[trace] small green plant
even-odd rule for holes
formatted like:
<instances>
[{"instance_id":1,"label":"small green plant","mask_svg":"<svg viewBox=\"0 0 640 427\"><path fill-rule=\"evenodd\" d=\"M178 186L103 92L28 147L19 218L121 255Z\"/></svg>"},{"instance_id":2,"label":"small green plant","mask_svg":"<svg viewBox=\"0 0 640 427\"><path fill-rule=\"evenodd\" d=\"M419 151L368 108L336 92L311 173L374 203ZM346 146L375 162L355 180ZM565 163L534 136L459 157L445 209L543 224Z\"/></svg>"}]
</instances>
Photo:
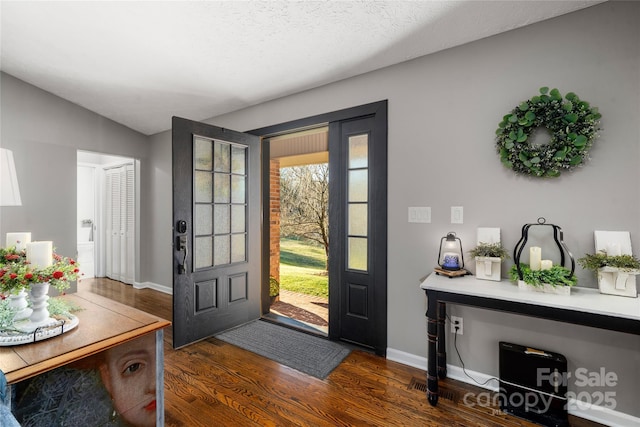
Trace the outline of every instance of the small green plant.
<instances>
[{"instance_id":1,"label":"small green plant","mask_svg":"<svg viewBox=\"0 0 640 427\"><path fill-rule=\"evenodd\" d=\"M269 294L270 297L275 297L279 295L280 288L280 284L277 279L276 279L272 276L270 276L269 281L270 281Z\"/></svg>"},{"instance_id":2,"label":"small green plant","mask_svg":"<svg viewBox=\"0 0 640 427\"><path fill-rule=\"evenodd\" d=\"M572 274L570 270L558 265L554 265L550 269L542 270L531 270L530 266L526 264L519 264L523 275L522 280L527 284L538 287L542 287L546 284L553 286L574 286L577 282L576 276ZM512 281L516 282L520 279L516 265L513 265L510 270L510 277Z\"/></svg>"},{"instance_id":3,"label":"small green plant","mask_svg":"<svg viewBox=\"0 0 640 427\"><path fill-rule=\"evenodd\" d=\"M494 257L499 258L503 261L510 258L507 251L500 242L496 243L490 243L480 242L477 246L469 251L469 254L473 257Z\"/></svg>"},{"instance_id":4,"label":"small green plant","mask_svg":"<svg viewBox=\"0 0 640 427\"><path fill-rule=\"evenodd\" d=\"M585 254L584 257L577 260L580 266L586 269L596 271L601 268L606 267L614 267L623 270L629 270L640 269L640 260L631 255L622 255L612 256L608 255L606 251L600 251L595 254Z\"/></svg>"}]
</instances>

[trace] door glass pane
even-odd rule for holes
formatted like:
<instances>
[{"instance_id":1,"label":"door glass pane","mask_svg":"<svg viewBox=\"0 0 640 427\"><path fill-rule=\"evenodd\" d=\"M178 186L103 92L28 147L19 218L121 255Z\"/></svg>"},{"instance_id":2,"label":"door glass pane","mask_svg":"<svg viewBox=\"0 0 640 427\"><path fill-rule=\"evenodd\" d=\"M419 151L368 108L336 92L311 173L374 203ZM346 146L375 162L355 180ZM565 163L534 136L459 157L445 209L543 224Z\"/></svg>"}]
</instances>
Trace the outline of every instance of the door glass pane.
<instances>
[{"instance_id":1,"label":"door glass pane","mask_svg":"<svg viewBox=\"0 0 640 427\"><path fill-rule=\"evenodd\" d=\"M226 174L219 173L215 173L214 176L215 181L214 196L214 203L229 203L230 199L230 176Z\"/></svg>"},{"instance_id":2,"label":"door glass pane","mask_svg":"<svg viewBox=\"0 0 640 427\"><path fill-rule=\"evenodd\" d=\"M197 169L210 171L212 168L212 141L204 138L195 137L194 146L194 167Z\"/></svg>"},{"instance_id":3,"label":"door glass pane","mask_svg":"<svg viewBox=\"0 0 640 427\"><path fill-rule=\"evenodd\" d=\"M245 234L240 234L232 235L232 247L231 262L238 262L245 261Z\"/></svg>"},{"instance_id":4,"label":"door glass pane","mask_svg":"<svg viewBox=\"0 0 640 427\"><path fill-rule=\"evenodd\" d=\"M194 267L195 269L212 266L212 240L210 236L206 237L199 237L195 239L194 245L195 249L194 262Z\"/></svg>"},{"instance_id":5,"label":"door glass pane","mask_svg":"<svg viewBox=\"0 0 640 427\"><path fill-rule=\"evenodd\" d=\"M348 269L356 270L367 271L367 238L348 237Z\"/></svg>"},{"instance_id":6,"label":"door glass pane","mask_svg":"<svg viewBox=\"0 0 640 427\"><path fill-rule=\"evenodd\" d=\"M350 170L348 177L349 182L348 185L348 202L366 202L368 199L368 169L359 169L357 170Z\"/></svg>"},{"instance_id":7,"label":"door glass pane","mask_svg":"<svg viewBox=\"0 0 640 427\"><path fill-rule=\"evenodd\" d=\"M216 204L214 210L215 215L214 220L215 227L214 228L214 232L216 235L223 234L228 234L230 231L230 225L231 221L230 214L229 205L224 204L222 205Z\"/></svg>"},{"instance_id":8,"label":"door glass pane","mask_svg":"<svg viewBox=\"0 0 640 427\"><path fill-rule=\"evenodd\" d=\"M245 210L246 210L245 205L232 205L231 209L232 215L232 227L231 232L237 233L246 231L246 227Z\"/></svg>"},{"instance_id":9,"label":"door glass pane","mask_svg":"<svg viewBox=\"0 0 640 427\"><path fill-rule=\"evenodd\" d=\"M195 206L194 229L196 235L211 235L213 227L212 226L212 208L210 204L202 205L200 204Z\"/></svg>"},{"instance_id":10,"label":"door glass pane","mask_svg":"<svg viewBox=\"0 0 640 427\"><path fill-rule=\"evenodd\" d=\"M231 172L235 174L245 174L246 162L246 147L232 146L231 151L232 161Z\"/></svg>"},{"instance_id":11,"label":"door glass pane","mask_svg":"<svg viewBox=\"0 0 640 427\"><path fill-rule=\"evenodd\" d=\"M245 203L245 199L246 183L245 176L241 175L231 175L231 203Z\"/></svg>"},{"instance_id":12,"label":"door glass pane","mask_svg":"<svg viewBox=\"0 0 640 427\"><path fill-rule=\"evenodd\" d=\"M214 236L214 265L221 265L230 263L230 235L224 235L220 236Z\"/></svg>"},{"instance_id":13,"label":"door glass pane","mask_svg":"<svg viewBox=\"0 0 640 427\"><path fill-rule=\"evenodd\" d=\"M223 142L216 141L214 144L214 170L217 172L230 172L230 144Z\"/></svg>"},{"instance_id":14,"label":"door glass pane","mask_svg":"<svg viewBox=\"0 0 640 427\"><path fill-rule=\"evenodd\" d=\"M195 183L194 184L194 198L196 203L200 202L209 203L212 201L212 176L210 172L206 172L196 171L194 174Z\"/></svg>"},{"instance_id":15,"label":"door glass pane","mask_svg":"<svg viewBox=\"0 0 640 427\"><path fill-rule=\"evenodd\" d=\"M363 236L367 236L368 224L367 210L368 206L367 204L349 204L348 223L348 234L351 235Z\"/></svg>"},{"instance_id":16,"label":"door glass pane","mask_svg":"<svg viewBox=\"0 0 640 427\"><path fill-rule=\"evenodd\" d=\"M368 167L368 134L358 135L349 137L349 169L364 168Z\"/></svg>"}]
</instances>

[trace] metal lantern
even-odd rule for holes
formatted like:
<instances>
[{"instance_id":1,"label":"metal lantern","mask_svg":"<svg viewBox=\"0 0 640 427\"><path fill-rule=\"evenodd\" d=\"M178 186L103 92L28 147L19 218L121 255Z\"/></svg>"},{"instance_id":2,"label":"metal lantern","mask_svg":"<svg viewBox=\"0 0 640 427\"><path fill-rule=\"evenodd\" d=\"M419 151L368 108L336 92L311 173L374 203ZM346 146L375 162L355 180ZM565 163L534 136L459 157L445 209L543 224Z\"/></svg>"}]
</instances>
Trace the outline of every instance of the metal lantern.
<instances>
[{"instance_id":1,"label":"metal lantern","mask_svg":"<svg viewBox=\"0 0 640 427\"><path fill-rule=\"evenodd\" d=\"M464 261L461 240L456 236L455 232L449 232L446 236L441 239L439 254L438 259L438 264L443 270L454 271L462 270L464 267Z\"/></svg>"}]
</instances>

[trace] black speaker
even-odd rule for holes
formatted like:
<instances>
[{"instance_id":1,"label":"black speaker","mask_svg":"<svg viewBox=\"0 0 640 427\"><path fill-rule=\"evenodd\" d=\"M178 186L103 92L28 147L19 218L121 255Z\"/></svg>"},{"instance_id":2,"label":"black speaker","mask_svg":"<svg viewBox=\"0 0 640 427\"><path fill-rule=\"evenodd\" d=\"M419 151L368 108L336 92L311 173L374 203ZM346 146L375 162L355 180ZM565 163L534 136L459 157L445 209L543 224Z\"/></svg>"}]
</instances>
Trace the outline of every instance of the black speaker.
<instances>
[{"instance_id":1,"label":"black speaker","mask_svg":"<svg viewBox=\"0 0 640 427\"><path fill-rule=\"evenodd\" d=\"M500 408L503 412L549 427L568 427L567 400L567 361L563 355L547 351L500 341L499 346Z\"/></svg>"}]
</instances>

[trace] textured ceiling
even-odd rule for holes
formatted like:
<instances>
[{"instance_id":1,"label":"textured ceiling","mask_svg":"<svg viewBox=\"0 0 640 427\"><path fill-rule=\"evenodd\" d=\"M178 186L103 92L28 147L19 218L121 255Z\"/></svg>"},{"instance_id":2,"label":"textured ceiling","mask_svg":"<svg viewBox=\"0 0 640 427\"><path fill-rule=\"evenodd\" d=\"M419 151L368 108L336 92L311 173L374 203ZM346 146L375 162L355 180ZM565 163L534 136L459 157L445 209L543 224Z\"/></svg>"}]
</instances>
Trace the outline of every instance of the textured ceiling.
<instances>
[{"instance_id":1,"label":"textured ceiling","mask_svg":"<svg viewBox=\"0 0 640 427\"><path fill-rule=\"evenodd\" d=\"M3 0L0 4L1 32L0 70L145 134L153 134L170 128L171 116L175 115L201 120L384 67L590 6L603 1L479 1L174 1L40 2Z\"/></svg>"}]
</instances>

